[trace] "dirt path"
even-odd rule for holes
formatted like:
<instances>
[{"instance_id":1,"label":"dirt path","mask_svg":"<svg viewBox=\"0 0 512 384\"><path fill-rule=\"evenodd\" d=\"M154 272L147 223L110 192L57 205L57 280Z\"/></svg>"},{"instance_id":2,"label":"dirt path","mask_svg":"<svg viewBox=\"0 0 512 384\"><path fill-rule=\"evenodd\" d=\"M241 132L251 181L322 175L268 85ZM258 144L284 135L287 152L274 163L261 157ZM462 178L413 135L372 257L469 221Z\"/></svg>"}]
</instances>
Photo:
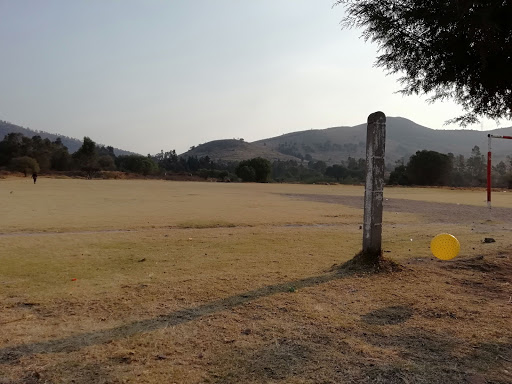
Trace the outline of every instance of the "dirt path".
<instances>
[{"instance_id":1,"label":"dirt path","mask_svg":"<svg viewBox=\"0 0 512 384\"><path fill-rule=\"evenodd\" d=\"M480 222L489 218L489 213L488 208L484 207L460 204L442 203L420 201L401 199L385 199L384 204L384 210L387 212L395 212L412 213L422 215L428 222L451 223L458 224L465 223ZM339 204L351 207L359 208L363 207L363 196L343 196L321 195L297 194L285 194L287 197L309 201ZM512 224L512 208L496 207L492 209L492 220Z\"/></svg>"}]
</instances>

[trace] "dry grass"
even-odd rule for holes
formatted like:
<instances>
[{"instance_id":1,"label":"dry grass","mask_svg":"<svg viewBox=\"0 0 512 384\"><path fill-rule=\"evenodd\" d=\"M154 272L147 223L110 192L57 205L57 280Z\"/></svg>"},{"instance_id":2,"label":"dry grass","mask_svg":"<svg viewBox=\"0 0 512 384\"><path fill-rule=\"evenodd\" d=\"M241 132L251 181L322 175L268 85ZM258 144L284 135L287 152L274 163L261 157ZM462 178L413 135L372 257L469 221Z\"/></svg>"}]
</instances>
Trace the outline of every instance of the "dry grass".
<instances>
[{"instance_id":1,"label":"dry grass","mask_svg":"<svg viewBox=\"0 0 512 384\"><path fill-rule=\"evenodd\" d=\"M352 200L363 192L361 187L195 183L148 181L106 181L40 179L35 186L23 179L0 180L0 304L0 383L428 383L512 383L511 279L512 273L511 220L473 222L464 215L465 205L452 221L438 220L426 204L423 212L410 212L405 209L385 212L384 254L404 266L401 272L372 275L345 275L332 266L350 259L360 249L362 212ZM385 191L390 201L402 196L411 200L476 204L484 195L482 191L392 188ZM428 247L431 236L444 231L455 234L462 243L461 255L451 263L432 260ZM503 198L495 204L512 209L512 201ZM482 244L483 237L495 237L496 243ZM345 205L332 198L347 198Z\"/></svg>"}]
</instances>

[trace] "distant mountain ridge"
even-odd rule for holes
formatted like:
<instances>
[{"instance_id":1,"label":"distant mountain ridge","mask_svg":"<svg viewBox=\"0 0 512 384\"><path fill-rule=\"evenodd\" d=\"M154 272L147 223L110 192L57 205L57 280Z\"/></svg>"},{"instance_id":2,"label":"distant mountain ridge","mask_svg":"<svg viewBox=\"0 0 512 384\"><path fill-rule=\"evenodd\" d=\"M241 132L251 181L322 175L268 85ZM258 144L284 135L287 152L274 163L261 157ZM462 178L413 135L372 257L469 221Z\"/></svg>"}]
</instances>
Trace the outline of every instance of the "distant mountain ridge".
<instances>
[{"instance_id":1,"label":"distant mountain ridge","mask_svg":"<svg viewBox=\"0 0 512 384\"><path fill-rule=\"evenodd\" d=\"M321 160L331 164L338 163L346 160L349 156L355 158L364 158L366 145L366 123L354 126L335 127L324 129L314 129L289 133L274 137L260 140L250 143L245 142L243 147L220 147L213 144L230 140L218 140L199 145L195 148L182 154L184 156L203 156L207 155L214 160L241 160L253 157L259 156L272 160L283 160L291 158L295 160L307 159ZM465 130L437 130L425 127L403 117L387 117L386 136L386 163L391 164L398 160L407 159L418 151L426 149L446 153L461 154L468 158L474 146L478 146L483 155L487 152L487 134L504 135L512 135L512 127L497 129L489 131ZM495 161L505 160L507 155L512 156L512 142L508 140L493 140L493 157Z\"/></svg>"},{"instance_id":2,"label":"distant mountain ridge","mask_svg":"<svg viewBox=\"0 0 512 384\"><path fill-rule=\"evenodd\" d=\"M49 133L42 131L37 131L19 126L5 121L0 121L0 141L9 133L20 133L30 138L37 135L41 136L43 139L47 138L53 142L58 138L61 138L62 142L68 149L69 153L73 153L77 151L82 145L83 141L77 139L62 135ZM114 152L116 156L121 155L127 155L134 154L133 152L122 150L123 149L114 148ZM104 145L100 144L96 143L99 145Z\"/></svg>"},{"instance_id":3,"label":"distant mountain ridge","mask_svg":"<svg viewBox=\"0 0 512 384\"><path fill-rule=\"evenodd\" d=\"M344 126L293 132L253 142L246 142L240 139L215 140L196 146L180 155L185 157L194 156L201 157L208 156L215 161L239 161L256 157L262 157L272 161L279 160L322 160L329 164L341 163L349 157L365 158L366 124L360 124L355 126ZM406 160L417 151L425 149L469 157L474 146L478 146L483 155L487 152L487 134L512 136L512 127L496 129L488 131L466 130L437 130L422 126L406 118L388 116L386 131L386 164L393 164L398 160ZM83 144L81 140L61 135L28 129L0 120L0 141L9 132L17 132L29 137L36 135L55 141L59 136L71 154ZM493 159L495 163L512 155L512 140L493 140ZM114 148L116 155L134 154L132 152Z\"/></svg>"}]
</instances>

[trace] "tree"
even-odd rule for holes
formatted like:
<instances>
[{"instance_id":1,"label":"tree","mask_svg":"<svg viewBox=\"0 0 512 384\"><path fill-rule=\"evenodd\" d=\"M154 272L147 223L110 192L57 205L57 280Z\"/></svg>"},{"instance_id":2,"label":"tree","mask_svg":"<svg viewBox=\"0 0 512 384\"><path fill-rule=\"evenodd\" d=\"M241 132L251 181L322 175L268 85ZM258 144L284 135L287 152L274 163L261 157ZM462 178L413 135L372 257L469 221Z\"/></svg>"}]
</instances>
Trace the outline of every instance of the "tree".
<instances>
[{"instance_id":1,"label":"tree","mask_svg":"<svg viewBox=\"0 0 512 384\"><path fill-rule=\"evenodd\" d=\"M115 164L114 159L112 156L108 155L103 155L98 158L98 164L101 169L107 171L114 171L116 168Z\"/></svg>"},{"instance_id":2,"label":"tree","mask_svg":"<svg viewBox=\"0 0 512 384\"><path fill-rule=\"evenodd\" d=\"M143 174L145 176L152 174L158 171L158 166L152 158L139 155L123 155L117 157L116 162L119 169L126 172L131 172Z\"/></svg>"},{"instance_id":3,"label":"tree","mask_svg":"<svg viewBox=\"0 0 512 384\"><path fill-rule=\"evenodd\" d=\"M452 162L450 156L434 151L423 150L421 151L417 151L416 154L411 157L407 165L407 177L411 184L420 185L445 185L449 184L449 180L452 170Z\"/></svg>"},{"instance_id":4,"label":"tree","mask_svg":"<svg viewBox=\"0 0 512 384\"><path fill-rule=\"evenodd\" d=\"M97 154L97 150L96 143L88 137L84 137L83 143L81 147L74 153L75 157L93 157Z\"/></svg>"},{"instance_id":5,"label":"tree","mask_svg":"<svg viewBox=\"0 0 512 384\"><path fill-rule=\"evenodd\" d=\"M54 149L54 145L52 143L49 139L42 139L40 135L36 135L32 137L30 144L30 139L26 140L30 149L26 150L26 155L34 158L38 163L42 171L48 171L51 167L52 153Z\"/></svg>"},{"instance_id":6,"label":"tree","mask_svg":"<svg viewBox=\"0 0 512 384\"><path fill-rule=\"evenodd\" d=\"M51 159L51 168L58 171L66 171L72 168L72 158L68 151L66 147L62 147L56 149L53 153Z\"/></svg>"},{"instance_id":7,"label":"tree","mask_svg":"<svg viewBox=\"0 0 512 384\"><path fill-rule=\"evenodd\" d=\"M12 158L9 164L9 170L17 172L23 172L25 177L30 173L39 172L40 168L36 160L33 158L26 156Z\"/></svg>"},{"instance_id":8,"label":"tree","mask_svg":"<svg viewBox=\"0 0 512 384\"><path fill-rule=\"evenodd\" d=\"M493 179L492 184L498 187L506 187L508 186L509 178L507 175L507 168L506 164L502 161L501 160L498 164L492 167L493 168L492 181Z\"/></svg>"},{"instance_id":9,"label":"tree","mask_svg":"<svg viewBox=\"0 0 512 384\"><path fill-rule=\"evenodd\" d=\"M467 174L466 167L466 161L463 155L458 155L453 157L453 165L451 181L451 186L465 186L469 185L469 178Z\"/></svg>"},{"instance_id":10,"label":"tree","mask_svg":"<svg viewBox=\"0 0 512 384\"><path fill-rule=\"evenodd\" d=\"M388 184L393 185L410 185L407 173L407 168L406 166L402 164L398 164L395 168L390 174Z\"/></svg>"},{"instance_id":11,"label":"tree","mask_svg":"<svg viewBox=\"0 0 512 384\"><path fill-rule=\"evenodd\" d=\"M238 177L240 177L244 181L268 182L271 174L272 169L271 165L269 161L260 157L242 161L241 161L235 171Z\"/></svg>"},{"instance_id":12,"label":"tree","mask_svg":"<svg viewBox=\"0 0 512 384\"><path fill-rule=\"evenodd\" d=\"M309 160L308 166L309 168L314 170L322 174L324 174L327 168L327 166L326 162L322 161L317 161L311 160L310 162Z\"/></svg>"},{"instance_id":13,"label":"tree","mask_svg":"<svg viewBox=\"0 0 512 384\"><path fill-rule=\"evenodd\" d=\"M325 175L331 177L335 178L339 183L340 179L342 179L348 175L348 170L343 165L335 164L334 165L327 167L325 171Z\"/></svg>"},{"instance_id":14,"label":"tree","mask_svg":"<svg viewBox=\"0 0 512 384\"><path fill-rule=\"evenodd\" d=\"M484 155L482 155L478 146L474 146L472 150L472 154L470 158L467 159L466 169L470 178L470 183L475 186L481 185L485 185L486 181L486 163Z\"/></svg>"},{"instance_id":15,"label":"tree","mask_svg":"<svg viewBox=\"0 0 512 384\"><path fill-rule=\"evenodd\" d=\"M501 161L495 166L493 166L493 169L497 172L499 176L505 176L507 170L506 168L506 164L502 161Z\"/></svg>"},{"instance_id":16,"label":"tree","mask_svg":"<svg viewBox=\"0 0 512 384\"><path fill-rule=\"evenodd\" d=\"M237 167L236 171L236 175L245 182L255 182L256 180L256 173L254 168L250 166L246 165L241 166Z\"/></svg>"},{"instance_id":17,"label":"tree","mask_svg":"<svg viewBox=\"0 0 512 384\"><path fill-rule=\"evenodd\" d=\"M20 133L8 133L0 143L0 166L9 164L10 160L13 158L22 156L22 145L24 136Z\"/></svg>"},{"instance_id":18,"label":"tree","mask_svg":"<svg viewBox=\"0 0 512 384\"><path fill-rule=\"evenodd\" d=\"M342 23L345 27L358 27L363 29L363 38L377 43L381 52L375 65L385 68L388 72L404 74L400 79L403 94L432 94L431 100L452 99L463 107L465 114L449 121L466 125L478 121L478 117L487 117L493 119L512 118L512 55L512 22L512 2L489 0L430 0L339 0L334 4L343 4L348 12Z\"/></svg>"},{"instance_id":19,"label":"tree","mask_svg":"<svg viewBox=\"0 0 512 384\"><path fill-rule=\"evenodd\" d=\"M84 136L84 140L82 146L73 154L73 158L77 166L86 173L90 180L95 172L99 171L98 156L97 148L96 143L89 138Z\"/></svg>"}]
</instances>

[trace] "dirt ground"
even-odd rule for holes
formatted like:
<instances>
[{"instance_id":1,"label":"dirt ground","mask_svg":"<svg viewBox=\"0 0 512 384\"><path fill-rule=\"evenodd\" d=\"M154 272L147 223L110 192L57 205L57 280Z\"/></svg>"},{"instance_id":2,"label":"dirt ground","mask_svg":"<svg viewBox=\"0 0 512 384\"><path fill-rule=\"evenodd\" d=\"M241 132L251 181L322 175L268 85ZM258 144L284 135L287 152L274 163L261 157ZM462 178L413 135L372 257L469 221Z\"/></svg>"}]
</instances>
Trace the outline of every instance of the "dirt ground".
<instances>
[{"instance_id":1,"label":"dirt ground","mask_svg":"<svg viewBox=\"0 0 512 384\"><path fill-rule=\"evenodd\" d=\"M499 223L506 225L508 229L512 229L512 208L502 207L494 207L490 210L485 205L479 206L456 203L433 202L425 201L390 198L385 198L383 202L384 214L391 215L398 213L411 213L422 216L425 222L431 223L454 224L481 224L490 221L494 224ZM333 204L339 204L357 208L363 206L363 196L341 196L306 194L285 194L291 198L301 199L309 201L321 202ZM490 224L488 228L494 228Z\"/></svg>"},{"instance_id":2,"label":"dirt ground","mask_svg":"<svg viewBox=\"0 0 512 384\"><path fill-rule=\"evenodd\" d=\"M375 274L348 273L339 267L361 248L362 188L317 186L247 185L130 181L67 184L51 180L34 195L28 184L0 182L0 263L0 384L83 383L471 383L512 383L512 205L505 193L489 217L479 191L392 189L385 192L384 255L402 265L398 271ZM434 259L427 248L433 235L443 232L453 233L461 242L461 256L445 262ZM19 216L15 208L6 205L15 193L32 217ZM66 204L66 194L80 194L80 205ZM100 211L109 212L106 219L97 216ZM43 233L48 216L53 221ZM491 236L495 243L482 242Z\"/></svg>"}]
</instances>

